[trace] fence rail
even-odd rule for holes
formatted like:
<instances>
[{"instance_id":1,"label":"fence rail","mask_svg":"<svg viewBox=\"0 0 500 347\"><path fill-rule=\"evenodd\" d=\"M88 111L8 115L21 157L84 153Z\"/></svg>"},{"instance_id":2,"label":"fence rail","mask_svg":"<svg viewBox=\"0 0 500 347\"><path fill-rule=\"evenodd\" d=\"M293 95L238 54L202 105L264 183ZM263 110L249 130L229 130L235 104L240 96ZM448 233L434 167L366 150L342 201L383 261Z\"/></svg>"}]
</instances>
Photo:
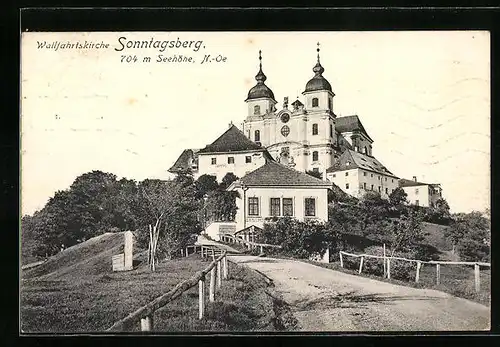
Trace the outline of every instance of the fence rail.
<instances>
[{"instance_id":1,"label":"fence rail","mask_svg":"<svg viewBox=\"0 0 500 347\"><path fill-rule=\"evenodd\" d=\"M210 273L209 299L212 303L215 299L216 283L215 279L217 276L217 288L221 288L222 279L227 280L229 276L228 264L226 251L222 251L219 256L215 259L204 269L196 273L190 278L176 285L173 289L159 297L120 320L114 323L107 331L124 331L140 321L141 331L151 331L153 328L153 316L156 311L170 302L177 298L186 291L194 287L198 284L199 288L199 319L203 318L205 310L206 295L205 290L205 282L207 274ZM215 254L215 249L207 246L203 246L199 249L204 257L203 250L211 248L213 254ZM208 257L208 250L206 254Z\"/></svg>"},{"instance_id":2,"label":"fence rail","mask_svg":"<svg viewBox=\"0 0 500 347\"><path fill-rule=\"evenodd\" d=\"M248 248L249 249L260 248L261 253L262 253L264 248L278 248L278 249L282 248L281 246L254 242L245 240L242 238L233 235L225 234L221 236L221 240L222 242L235 243L245 244Z\"/></svg>"},{"instance_id":3,"label":"fence rail","mask_svg":"<svg viewBox=\"0 0 500 347\"><path fill-rule=\"evenodd\" d=\"M416 262L416 269L415 282L418 283L420 279L420 271L423 264L429 264L436 265L436 284L439 285L440 281L441 265L469 265L474 266L475 284L476 293L480 291L480 266L487 267L491 267L491 263L479 262L465 262L443 261L426 261L399 257L368 255L370 254L355 254L342 251L339 251L340 261L341 268L344 268L343 255L359 258L361 258L358 273L361 275L365 258L369 258L384 259L384 277L390 279L391 277L390 268L392 260L399 260L411 262Z\"/></svg>"}]
</instances>

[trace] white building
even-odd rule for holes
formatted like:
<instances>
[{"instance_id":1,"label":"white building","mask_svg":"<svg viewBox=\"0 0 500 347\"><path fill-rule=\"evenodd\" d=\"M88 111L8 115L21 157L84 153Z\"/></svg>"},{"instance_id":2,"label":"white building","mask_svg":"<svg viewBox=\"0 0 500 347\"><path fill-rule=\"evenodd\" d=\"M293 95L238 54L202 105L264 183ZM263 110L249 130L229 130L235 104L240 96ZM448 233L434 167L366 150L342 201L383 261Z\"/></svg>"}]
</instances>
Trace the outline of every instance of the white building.
<instances>
[{"instance_id":1,"label":"white building","mask_svg":"<svg viewBox=\"0 0 500 347\"><path fill-rule=\"evenodd\" d=\"M413 176L413 180L403 179L399 180L399 185L406 193L408 202L413 205L426 207L430 207L434 206L437 201L442 197L442 189L440 184L433 184L418 182L416 176Z\"/></svg>"},{"instance_id":2,"label":"white building","mask_svg":"<svg viewBox=\"0 0 500 347\"><path fill-rule=\"evenodd\" d=\"M361 198L367 191L374 191L379 193L384 198L388 198L391 193L398 187L399 179L380 163L376 158L350 149L346 149L341 156L335 165L334 165L327 170L327 178L345 192L357 198Z\"/></svg>"},{"instance_id":3,"label":"white building","mask_svg":"<svg viewBox=\"0 0 500 347\"><path fill-rule=\"evenodd\" d=\"M247 114L243 122L241 131L233 125L213 143L200 150L192 149L184 150L173 166L168 170L173 173L188 169L192 170L195 179L204 174L215 175L219 182L229 171L241 178L258 177L258 179L251 179L253 186L246 185L249 190L244 193L253 193L259 202L259 216L248 216L248 202L238 201L238 208L246 210L238 215L237 228L249 228L248 222L258 226L262 225L263 219L271 213L271 199L280 199L280 213L283 212L283 198L288 212L290 204L288 199L293 199L294 214L299 218L303 217L305 195L309 195L316 198L318 215L320 219L326 218L321 211L327 211L326 187L340 188L343 192L358 198L368 191L378 192L386 199L400 184L399 178L373 156L373 140L368 134L357 115L338 117L333 110L333 99L335 95L329 82L323 75L325 69L321 66L318 47L317 63L313 68L314 76L305 84L302 101L296 99L289 108L287 96L280 110L276 107L277 103L273 91L264 83L267 79L262 68L262 57L259 51L259 70L255 77L257 84L249 90L246 101L247 107ZM265 185L257 181L270 182L259 170L270 170L270 177L274 177L278 167L280 171L294 169L290 172L317 171L324 180L314 188L294 185L284 186L282 179ZM425 201L421 194L418 199L412 197L415 191L407 192L410 200L423 206L429 205L437 195L433 192ZM428 191L437 191L436 185L428 185ZM274 206L278 206L278 200L273 200ZM234 225L226 228L234 231ZM232 189L243 189L234 185ZM274 161L283 164L278 166ZM277 193L281 196L270 196Z\"/></svg>"},{"instance_id":4,"label":"white building","mask_svg":"<svg viewBox=\"0 0 500 347\"><path fill-rule=\"evenodd\" d=\"M262 228L268 218L290 216L300 221L309 220L324 222L328 220L328 190L331 186L330 182L316 178L271 160L264 165L231 184L227 189L231 191L237 191L240 197L236 199L237 210L234 222L214 222L209 224L205 232L214 239L218 240L221 234L243 234L248 240L251 236L254 228Z\"/></svg>"},{"instance_id":5,"label":"white building","mask_svg":"<svg viewBox=\"0 0 500 347\"><path fill-rule=\"evenodd\" d=\"M235 126L231 124L228 130L226 131L212 143L204 148L199 150L195 150L189 149L184 151L174 164L168 171L173 173L190 168L195 179L204 174L216 176L219 183L227 173L233 173L239 178L254 170L262 166L268 161L272 159L266 149L250 140Z\"/></svg>"}]
</instances>

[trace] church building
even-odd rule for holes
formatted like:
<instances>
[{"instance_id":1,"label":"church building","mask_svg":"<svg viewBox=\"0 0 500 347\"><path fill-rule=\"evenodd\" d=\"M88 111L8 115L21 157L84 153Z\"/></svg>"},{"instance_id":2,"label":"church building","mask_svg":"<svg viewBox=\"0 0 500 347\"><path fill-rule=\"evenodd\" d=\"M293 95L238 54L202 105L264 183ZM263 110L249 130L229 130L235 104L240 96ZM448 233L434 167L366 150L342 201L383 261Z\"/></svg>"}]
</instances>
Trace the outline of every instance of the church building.
<instances>
[{"instance_id":1,"label":"church building","mask_svg":"<svg viewBox=\"0 0 500 347\"><path fill-rule=\"evenodd\" d=\"M268 182L273 182L287 208L280 199L280 212L290 211L289 196L294 183L285 189L282 180L288 175L279 176L284 173L283 168L291 169L303 178L292 180L296 185L310 176L304 172L311 171L317 172L322 178L303 189L322 193L312 194L321 206L314 207L318 211L326 211L327 200L322 198L325 189L338 187L347 194L359 198L369 191L379 192L383 198L387 198L400 184L399 178L380 162L373 154L373 139L369 136L358 115L337 116L334 111L334 93L331 85L324 75L325 70L320 61L320 51L318 42L316 63L312 69L314 75L305 85L301 100L298 98L289 105L288 97L284 97L282 107L278 109L274 93L266 84L267 77L263 72L262 55L259 50L259 69L255 77L256 83L248 92L245 102L247 106L247 112L240 129L233 125L211 144L202 149L185 149L169 171L173 173L188 169L192 171L195 178L204 174L215 175L219 182L228 171L234 173L241 180L230 189L241 190L244 186L244 181L249 179L255 186L257 177L268 183L259 186L259 211L263 208L266 212L262 216L272 215L277 211L278 197L267 197L267 193L274 189ZM293 208L300 215L306 203L301 200L307 193L301 192L301 197L295 197ZM255 219L256 216L241 214L238 218L238 225L248 227L246 218ZM238 202L241 210L250 211L250 202L243 200ZM319 212L319 219L323 220L328 217ZM272 178L266 178L263 172L267 172ZM258 225L262 222L259 212ZM252 205L255 212L255 200Z\"/></svg>"}]
</instances>

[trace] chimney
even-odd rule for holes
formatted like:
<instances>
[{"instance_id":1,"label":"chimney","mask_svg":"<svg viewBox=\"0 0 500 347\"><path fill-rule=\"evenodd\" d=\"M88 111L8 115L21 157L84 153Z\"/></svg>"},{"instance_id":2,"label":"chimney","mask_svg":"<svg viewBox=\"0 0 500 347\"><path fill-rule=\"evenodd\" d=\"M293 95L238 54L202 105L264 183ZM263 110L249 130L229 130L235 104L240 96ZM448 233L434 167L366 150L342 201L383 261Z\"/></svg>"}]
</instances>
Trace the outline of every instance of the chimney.
<instances>
[{"instance_id":1,"label":"chimney","mask_svg":"<svg viewBox=\"0 0 500 347\"><path fill-rule=\"evenodd\" d=\"M413 181L417 182L417 177L415 176L413 176Z\"/></svg>"}]
</instances>

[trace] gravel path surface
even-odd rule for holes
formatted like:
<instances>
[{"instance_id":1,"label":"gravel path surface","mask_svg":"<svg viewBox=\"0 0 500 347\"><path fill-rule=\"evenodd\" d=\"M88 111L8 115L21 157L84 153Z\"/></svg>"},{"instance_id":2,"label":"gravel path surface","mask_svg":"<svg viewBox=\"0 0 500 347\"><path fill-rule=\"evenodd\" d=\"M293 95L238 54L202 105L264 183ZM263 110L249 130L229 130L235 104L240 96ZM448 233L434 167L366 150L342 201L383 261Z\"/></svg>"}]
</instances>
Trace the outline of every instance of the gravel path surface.
<instances>
[{"instance_id":1,"label":"gravel path surface","mask_svg":"<svg viewBox=\"0 0 500 347\"><path fill-rule=\"evenodd\" d=\"M455 297L441 291L414 288L396 285L332 270L297 261L249 256L233 256L228 259L236 263L243 264L261 272L273 280L276 290L282 294L283 298L291 307L302 331L466 331L490 329L490 307L464 299Z\"/></svg>"}]
</instances>

